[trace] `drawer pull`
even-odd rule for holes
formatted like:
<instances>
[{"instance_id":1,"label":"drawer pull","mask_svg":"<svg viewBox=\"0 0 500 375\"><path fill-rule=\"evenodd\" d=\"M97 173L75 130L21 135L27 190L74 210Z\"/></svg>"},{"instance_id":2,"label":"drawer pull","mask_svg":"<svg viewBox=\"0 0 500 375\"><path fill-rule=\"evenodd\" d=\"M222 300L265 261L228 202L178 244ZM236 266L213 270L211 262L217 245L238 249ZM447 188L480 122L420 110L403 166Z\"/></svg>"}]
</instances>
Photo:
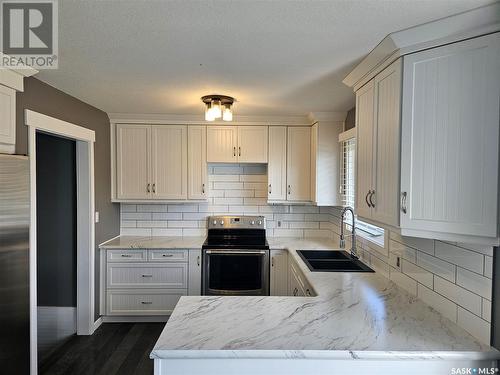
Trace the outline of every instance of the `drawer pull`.
<instances>
[{"instance_id":1,"label":"drawer pull","mask_svg":"<svg viewBox=\"0 0 500 375\"><path fill-rule=\"evenodd\" d=\"M141 304L147 305L151 305L153 303L149 301L142 301Z\"/></svg>"},{"instance_id":2,"label":"drawer pull","mask_svg":"<svg viewBox=\"0 0 500 375\"><path fill-rule=\"evenodd\" d=\"M200 257L198 254L197 259L197 265L200 266Z\"/></svg>"},{"instance_id":3,"label":"drawer pull","mask_svg":"<svg viewBox=\"0 0 500 375\"><path fill-rule=\"evenodd\" d=\"M298 289L296 286L293 291L293 296L297 296L298 294Z\"/></svg>"},{"instance_id":4,"label":"drawer pull","mask_svg":"<svg viewBox=\"0 0 500 375\"><path fill-rule=\"evenodd\" d=\"M132 256L133 255L127 254L121 254L121 257L131 258Z\"/></svg>"},{"instance_id":5,"label":"drawer pull","mask_svg":"<svg viewBox=\"0 0 500 375\"><path fill-rule=\"evenodd\" d=\"M162 254L162 257L173 257L173 254Z\"/></svg>"},{"instance_id":6,"label":"drawer pull","mask_svg":"<svg viewBox=\"0 0 500 375\"><path fill-rule=\"evenodd\" d=\"M154 276L150 274L149 274L143 274L142 277L145 278L149 278Z\"/></svg>"}]
</instances>

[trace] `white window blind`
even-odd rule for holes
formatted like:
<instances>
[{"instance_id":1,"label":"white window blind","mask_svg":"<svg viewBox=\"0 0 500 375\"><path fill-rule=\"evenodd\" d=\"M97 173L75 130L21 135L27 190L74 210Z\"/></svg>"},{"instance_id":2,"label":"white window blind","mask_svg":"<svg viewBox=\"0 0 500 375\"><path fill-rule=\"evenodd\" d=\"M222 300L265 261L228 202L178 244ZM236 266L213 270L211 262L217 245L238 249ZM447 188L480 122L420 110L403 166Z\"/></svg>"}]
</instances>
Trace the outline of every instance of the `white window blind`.
<instances>
[{"instance_id":1,"label":"white window blind","mask_svg":"<svg viewBox=\"0 0 500 375\"><path fill-rule=\"evenodd\" d=\"M355 138L351 138L342 142L341 176L340 180L341 184L340 188L342 205L347 206L354 207L355 201Z\"/></svg>"}]
</instances>

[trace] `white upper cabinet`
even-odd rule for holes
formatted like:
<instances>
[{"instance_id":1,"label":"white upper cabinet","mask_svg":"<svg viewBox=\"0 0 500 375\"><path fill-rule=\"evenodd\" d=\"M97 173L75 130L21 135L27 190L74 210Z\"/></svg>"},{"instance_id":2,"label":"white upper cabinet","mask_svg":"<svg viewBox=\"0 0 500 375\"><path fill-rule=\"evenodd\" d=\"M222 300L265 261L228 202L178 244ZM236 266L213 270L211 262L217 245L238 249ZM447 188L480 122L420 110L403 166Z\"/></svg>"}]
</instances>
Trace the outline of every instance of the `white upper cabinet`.
<instances>
[{"instance_id":1,"label":"white upper cabinet","mask_svg":"<svg viewBox=\"0 0 500 375\"><path fill-rule=\"evenodd\" d=\"M287 201L311 201L311 127L304 127L298 126L296 127L288 127L287 152Z\"/></svg>"},{"instance_id":2,"label":"white upper cabinet","mask_svg":"<svg viewBox=\"0 0 500 375\"><path fill-rule=\"evenodd\" d=\"M206 199L207 183L206 143L206 126L188 126L188 167L187 169L188 177L187 181L188 185L188 199Z\"/></svg>"},{"instance_id":3,"label":"white upper cabinet","mask_svg":"<svg viewBox=\"0 0 500 375\"><path fill-rule=\"evenodd\" d=\"M356 92L356 129L357 133L356 142L356 203L357 216L367 218L371 218L371 205L369 201L369 197L372 191L373 177L373 168L374 164L373 159L374 127L374 82L370 81L364 86Z\"/></svg>"},{"instance_id":4,"label":"white upper cabinet","mask_svg":"<svg viewBox=\"0 0 500 375\"><path fill-rule=\"evenodd\" d=\"M287 159L287 128L284 126L269 126L269 151L268 174L268 200L273 201L271 200L285 201L287 197L286 187Z\"/></svg>"},{"instance_id":5,"label":"white upper cabinet","mask_svg":"<svg viewBox=\"0 0 500 375\"><path fill-rule=\"evenodd\" d=\"M207 162L227 162L225 163L237 162L238 158L237 153L237 128L233 126L209 126L207 129Z\"/></svg>"},{"instance_id":6,"label":"white upper cabinet","mask_svg":"<svg viewBox=\"0 0 500 375\"><path fill-rule=\"evenodd\" d=\"M498 214L500 66L500 34L498 33L404 56L401 180L401 227L403 235L455 240L473 239L477 242L498 244L499 225Z\"/></svg>"},{"instance_id":7,"label":"white upper cabinet","mask_svg":"<svg viewBox=\"0 0 500 375\"><path fill-rule=\"evenodd\" d=\"M15 152L16 134L16 90L2 85L0 85L0 153L7 153L12 154Z\"/></svg>"},{"instance_id":8,"label":"white upper cabinet","mask_svg":"<svg viewBox=\"0 0 500 375\"><path fill-rule=\"evenodd\" d=\"M374 151L374 167L372 193L369 199L372 206L372 219L382 223L394 226L399 226L399 200L394 198L399 195L400 173L400 155L401 101L401 70L402 66L401 59L392 64L375 77L374 83L375 93L375 134L374 138L376 145Z\"/></svg>"},{"instance_id":9,"label":"white upper cabinet","mask_svg":"<svg viewBox=\"0 0 500 375\"><path fill-rule=\"evenodd\" d=\"M268 126L240 126L237 131L238 135L238 162L267 163L268 161Z\"/></svg>"},{"instance_id":10,"label":"white upper cabinet","mask_svg":"<svg viewBox=\"0 0 500 375\"><path fill-rule=\"evenodd\" d=\"M151 154L152 176L152 182L151 191L154 199L168 199L181 200L187 198L187 127L184 125L158 125L152 127Z\"/></svg>"},{"instance_id":11,"label":"white upper cabinet","mask_svg":"<svg viewBox=\"0 0 500 375\"><path fill-rule=\"evenodd\" d=\"M151 126L121 124L116 125L116 195L118 199L147 199L151 198L152 191L150 171L150 156Z\"/></svg>"},{"instance_id":12,"label":"white upper cabinet","mask_svg":"<svg viewBox=\"0 0 500 375\"><path fill-rule=\"evenodd\" d=\"M267 143L268 137L268 126L209 126L207 130L207 162L230 162L253 163L266 163L268 159Z\"/></svg>"}]
</instances>

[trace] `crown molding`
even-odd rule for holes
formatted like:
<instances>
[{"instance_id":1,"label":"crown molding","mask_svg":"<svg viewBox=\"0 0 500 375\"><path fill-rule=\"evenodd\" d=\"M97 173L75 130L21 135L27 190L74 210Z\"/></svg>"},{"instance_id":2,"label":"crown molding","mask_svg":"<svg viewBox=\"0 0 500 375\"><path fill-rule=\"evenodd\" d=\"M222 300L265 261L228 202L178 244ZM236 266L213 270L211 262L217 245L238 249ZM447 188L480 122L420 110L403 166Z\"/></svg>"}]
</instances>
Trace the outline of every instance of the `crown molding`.
<instances>
[{"instance_id":1,"label":"crown molding","mask_svg":"<svg viewBox=\"0 0 500 375\"><path fill-rule=\"evenodd\" d=\"M188 115L162 114L142 114L120 113L107 113L111 123L137 123L160 124L212 125L278 125L297 126L312 125L308 116L281 116L271 115L267 116L263 115L244 116L240 115L234 115L234 120L230 122L218 121L209 122L204 120L204 114Z\"/></svg>"},{"instance_id":2,"label":"crown molding","mask_svg":"<svg viewBox=\"0 0 500 375\"><path fill-rule=\"evenodd\" d=\"M344 122L346 118L347 114L347 112L311 112L308 114L308 118L311 123L320 122Z\"/></svg>"},{"instance_id":3,"label":"crown molding","mask_svg":"<svg viewBox=\"0 0 500 375\"><path fill-rule=\"evenodd\" d=\"M348 86L357 89L372 78L380 71L398 58L407 54L467 39L500 31L500 2L492 4L406 29L389 34L344 78L343 83Z\"/></svg>"}]
</instances>

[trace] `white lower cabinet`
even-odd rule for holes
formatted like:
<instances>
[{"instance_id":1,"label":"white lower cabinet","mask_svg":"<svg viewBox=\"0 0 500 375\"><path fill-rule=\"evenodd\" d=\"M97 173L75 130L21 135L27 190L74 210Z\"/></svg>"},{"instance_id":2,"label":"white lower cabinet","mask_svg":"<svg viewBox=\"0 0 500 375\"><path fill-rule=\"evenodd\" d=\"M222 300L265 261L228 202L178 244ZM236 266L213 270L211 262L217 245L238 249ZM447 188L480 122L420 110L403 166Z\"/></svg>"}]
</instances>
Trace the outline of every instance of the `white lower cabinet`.
<instances>
[{"instance_id":1,"label":"white lower cabinet","mask_svg":"<svg viewBox=\"0 0 500 375\"><path fill-rule=\"evenodd\" d=\"M101 289L102 296L101 301L105 303L104 314L111 316L148 316L169 315L173 310L180 297L184 295L199 295L201 291L201 249L188 249L108 249L102 258L105 262L101 266L101 270L104 274L104 284Z\"/></svg>"},{"instance_id":2,"label":"white lower cabinet","mask_svg":"<svg viewBox=\"0 0 500 375\"><path fill-rule=\"evenodd\" d=\"M270 250L271 258L270 281L270 296L284 296L288 295L288 252L285 250Z\"/></svg>"},{"instance_id":3,"label":"white lower cabinet","mask_svg":"<svg viewBox=\"0 0 500 375\"><path fill-rule=\"evenodd\" d=\"M301 271L299 267L295 261L291 257L289 261L288 278L288 295L293 296L314 296L315 294L313 289Z\"/></svg>"}]
</instances>

